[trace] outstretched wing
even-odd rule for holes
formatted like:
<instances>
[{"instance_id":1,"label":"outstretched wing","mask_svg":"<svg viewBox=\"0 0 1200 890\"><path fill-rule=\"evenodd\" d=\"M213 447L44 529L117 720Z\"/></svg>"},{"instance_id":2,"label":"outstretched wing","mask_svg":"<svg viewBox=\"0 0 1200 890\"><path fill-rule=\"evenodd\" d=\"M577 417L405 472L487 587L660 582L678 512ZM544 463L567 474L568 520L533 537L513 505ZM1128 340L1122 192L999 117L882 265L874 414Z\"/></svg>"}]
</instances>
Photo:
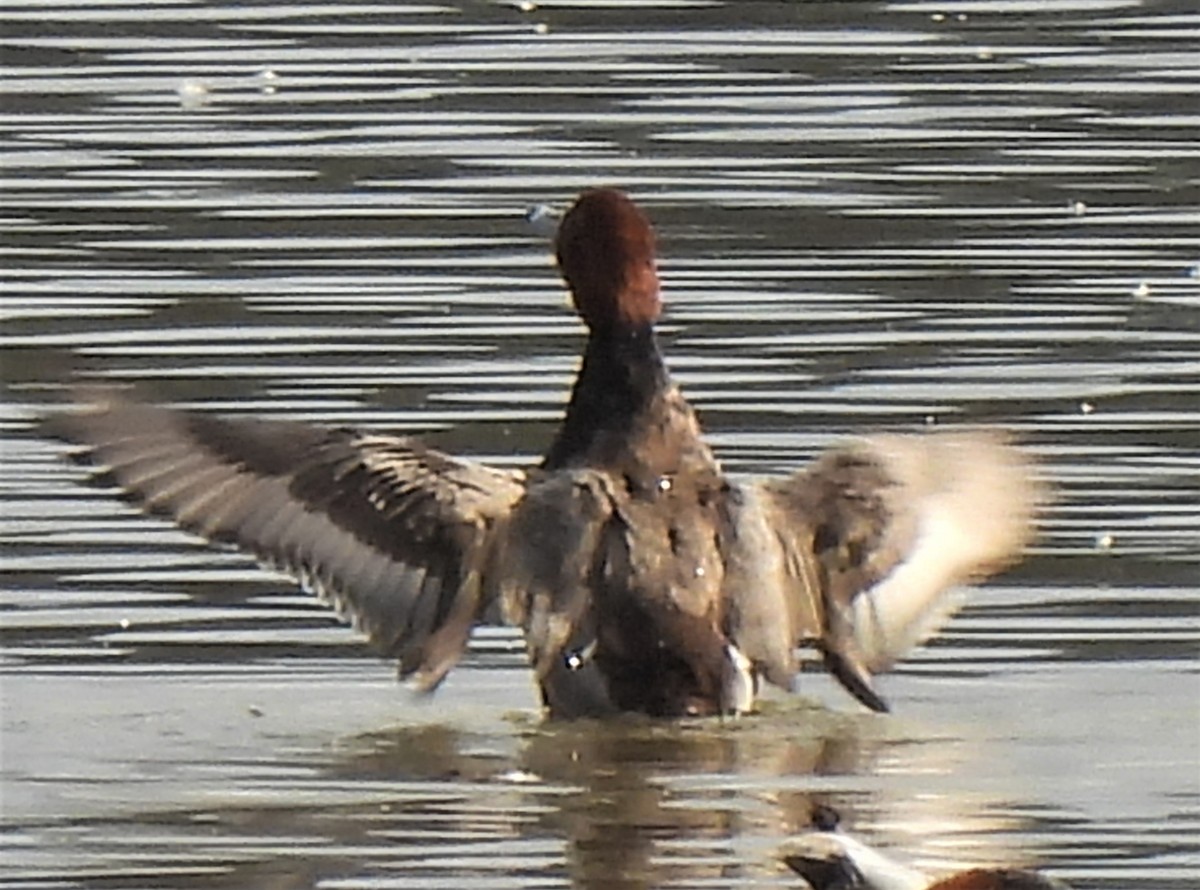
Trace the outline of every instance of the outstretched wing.
<instances>
[{"instance_id":1,"label":"outstretched wing","mask_svg":"<svg viewBox=\"0 0 1200 890\"><path fill-rule=\"evenodd\" d=\"M886 710L886 704L871 687L870 675L888 668L935 632L960 604L956 585L982 578L1015 560L1033 533L1035 510L1043 497L1029 460L1000 435L981 432L938 432L925 435L882 435L826 453L813 467L786 478L758 483L785 551L795 598L802 604L796 613L809 616L809 625L798 628L799 642L812 642L822 650L828 668L863 703L875 710Z\"/></svg>"},{"instance_id":2,"label":"outstretched wing","mask_svg":"<svg viewBox=\"0 0 1200 890\"><path fill-rule=\"evenodd\" d=\"M402 676L412 676L418 689L432 690L458 660L477 615L486 607L484 580L497 529L524 492L524 475L450 458L413 440L289 422L223 418L131 403L109 394L88 412L56 415L47 422L49 433L83 445L82 459L105 467L118 486L149 512L164 515L209 540L231 544L295 576L361 629L384 653L398 657Z\"/></svg>"}]
</instances>

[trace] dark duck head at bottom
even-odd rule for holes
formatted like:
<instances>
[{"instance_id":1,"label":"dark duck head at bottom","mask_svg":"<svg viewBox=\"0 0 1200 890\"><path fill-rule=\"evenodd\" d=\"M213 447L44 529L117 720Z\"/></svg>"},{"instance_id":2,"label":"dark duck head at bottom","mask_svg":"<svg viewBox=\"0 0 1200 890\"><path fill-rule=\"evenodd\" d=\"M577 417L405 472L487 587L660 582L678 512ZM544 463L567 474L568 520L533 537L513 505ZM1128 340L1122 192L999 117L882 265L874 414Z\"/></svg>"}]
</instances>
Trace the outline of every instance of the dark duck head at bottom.
<instances>
[{"instance_id":1,"label":"dark duck head at bottom","mask_svg":"<svg viewBox=\"0 0 1200 890\"><path fill-rule=\"evenodd\" d=\"M763 681L790 690L798 673L797 647L813 646L849 692L873 710L887 709L872 680L935 631L957 607L956 586L984 577L1017 559L1030 536L1039 495L1028 460L999 434L977 431L875 436L838 447L792 475L734 480L726 476L702 437L695 413L671 379L653 333L661 308L653 229L643 212L618 190L584 192L561 222L556 241L557 260L588 333L583 359L561 426L540 464L521 470L499 469L440 453L411 438L281 421L227 418L142 404L110 391L89 398L86 410L52 417L50 431L82 446L81 455L145 508L213 541L231 544L294 577L360 628L418 690L433 690L460 658L474 625L497 612L522 629L548 712L559 717L598 716L628 711L664 716L740 713L752 709Z\"/></svg>"}]
</instances>

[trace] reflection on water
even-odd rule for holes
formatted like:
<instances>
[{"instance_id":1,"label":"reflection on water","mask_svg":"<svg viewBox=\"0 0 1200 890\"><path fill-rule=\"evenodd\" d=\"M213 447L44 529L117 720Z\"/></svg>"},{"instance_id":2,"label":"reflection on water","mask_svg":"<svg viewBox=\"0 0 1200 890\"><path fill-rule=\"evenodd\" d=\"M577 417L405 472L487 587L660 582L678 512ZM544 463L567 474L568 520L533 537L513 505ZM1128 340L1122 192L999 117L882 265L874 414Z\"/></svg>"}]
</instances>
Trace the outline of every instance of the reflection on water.
<instances>
[{"instance_id":1,"label":"reflection on water","mask_svg":"<svg viewBox=\"0 0 1200 890\"><path fill-rule=\"evenodd\" d=\"M795 887L777 855L816 801L834 803L859 833L931 868L986 861L1038 864L1084 888L1191 888L1200 876L1200 685L1195 667L1200 627L1200 201L1196 200L1200 14L1188 0L1081 0L855 3L496 3L467 0L450 4L17 4L0 11L5 70L3 379L3 809L4 887ZM433 702L412 701L359 640L289 585L95 493L30 426L73 377L137 383L165 402L422 433L450 450L521 464L544 449L576 366L580 329L563 306L544 237L523 219L530 205L562 207L581 186L621 184L647 205L661 230L669 360L732 471L790 470L835 439L866 429L974 422L1012 427L1040 457L1059 494L1031 560L979 595L943 637L883 681L897 715L864 716L818 672L803 676L802 694L736 724L541 726L517 639L489 628Z\"/></svg>"},{"instance_id":2,"label":"reflection on water","mask_svg":"<svg viewBox=\"0 0 1200 890\"><path fill-rule=\"evenodd\" d=\"M665 725L638 721L544 726L524 715L473 727L441 722L376 729L313 749L264 732L261 755L221 756L221 744L211 746L212 761L195 763L146 760L146 780L175 784L187 806L134 808L159 793L133 790L125 807L118 781L106 816L27 823L25 833L39 844L19 877L57 874L96 886L125 886L147 876L165 876L173 887L248 886L425 887L456 881L471 887L520 886L649 887L711 881L723 886L791 885L776 860L782 843L807 826L813 804L835 801L850 822L872 825L927 868L950 868L979 860L1020 865L1059 857L1065 869L1099 883L1126 884L1143 869L1128 862L1151 861L1165 882L1186 880L1186 860L1170 853L1184 827L1121 822L1104 829L1066 810L1030 800L1020 781L965 791L960 772L981 771L1006 747L977 727L958 732L788 703L750 721ZM194 757L197 736L213 739L212 729L194 731L177 749ZM251 720L271 719L269 706ZM205 711L222 720L220 706Z\"/></svg>"},{"instance_id":3,"label":"reflection on water","mask_svg":"<svg viewBox=\"0 0 1200 890\"><path fill-rule=\"evenodd\" d=\"M700 880L778 878L775 844L808 826L813 803L835 799L847 804L847 815L869 814L889 794L887 782L862 779L873 769L894 770L911 757L929 762L961 740L886 738L875 718L850 718L819 709L791 708L750 721L667 726L639 721L540 726L507 720L502 731L475 732L439 723L380 730L341 740L332 752L283 752L279 763L224 763L218 768L230 785L185 811L149 812L40 829L50 842L72 844L65 869L75 877L175 871L179 886L268 886L282 878L280 857L287 856L286 873L328 886L432 886L468 871L467 886L499 886L514 873L542 876L537 886L646 887ZM967 814L925 800L906 806L920 824L971 832L1028 831L1036 819L1029 814L988 812L997 802L974 801L977 811ZM340 877L364 858L393 877ZM180 861L174 851L193 848L195 860ZM137 851L124 839L133 831ZM136 829L154 825L151 837Z\"/></svg>"}]
</instances>

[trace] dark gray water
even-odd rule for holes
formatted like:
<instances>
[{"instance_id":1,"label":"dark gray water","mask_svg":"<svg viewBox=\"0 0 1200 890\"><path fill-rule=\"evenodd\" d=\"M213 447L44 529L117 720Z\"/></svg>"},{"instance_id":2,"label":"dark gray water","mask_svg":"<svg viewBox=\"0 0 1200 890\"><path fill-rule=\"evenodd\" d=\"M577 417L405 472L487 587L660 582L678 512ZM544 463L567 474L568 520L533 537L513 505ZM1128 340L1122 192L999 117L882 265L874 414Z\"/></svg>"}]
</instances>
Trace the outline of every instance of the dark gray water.
<instances>
[{"instance_id":1,"label":"dark gray water","mask_svg":"<svg viewBox=\"0 0 1200 890\"><path fill-rule=\"evenodd\" d=\"M838 806L858 834L930 869L977 862L1034 864L1083 888L1195 888L1200 877L1200 11L1191 0L983 0L944 2L458 2L440 4L11 3L0 9L3 62L3 434L0 886L7 888L795 888L777 858L816 800ZM806 674L802 694L737 723L543 725L516 637L491 628L433 701L412 702L388 666L285 581L133 512L83 480L31 426L73 378L138 384L160 401L425 434L440 447L504 462L527 462L546 446L576 364L581 335L527 209L602 183L623 186L648 207L661 232L670 362L732 471L792 469L837 438L866 430L981 421L1017 430L1059 491L1030 560L974 597L944 635L883 681L895 715L867 715L819 673Z\"/></svg>"}]
</instances>

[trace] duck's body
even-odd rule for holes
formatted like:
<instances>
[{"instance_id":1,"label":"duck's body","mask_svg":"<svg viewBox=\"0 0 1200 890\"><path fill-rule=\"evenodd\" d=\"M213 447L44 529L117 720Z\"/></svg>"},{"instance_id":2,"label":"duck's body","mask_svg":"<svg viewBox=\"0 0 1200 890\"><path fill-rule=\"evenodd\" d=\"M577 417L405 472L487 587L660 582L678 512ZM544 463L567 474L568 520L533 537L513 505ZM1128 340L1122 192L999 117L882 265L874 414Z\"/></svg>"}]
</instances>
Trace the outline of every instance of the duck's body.
<instances>
[{"instance_id":1,"label":"duck's body","mask_svg":"<svg viewBox=\"0 0 1200 890\"><path fill-rule=\"evenodd\" d=\"M539 467L512 472L454 459L411 440L292 423L221 419L145 406L106 396L98 410L55 418L56 433L86 445L88 459L109 466L119 485L141 503L210 539L232 543L292 572L354 620L423 689L433 689L458 659L475 622L497 603L508 620L522 627L549 712L567 717L634 711L657 715L732 713L751 709L760 678L790 688L797 670L794 651L802 643L820 647L831 670L865 705L884 708L869 679L925 638L954 607L947 590L1015 558L1029 533L1036 492L1024 459L996 436L974 433L882 437L830 452L806 472L775 479L736 481L727 478L702 438L695 414L669 377L652 330L660 309L652 230L640 211L619 192L587 191L559 226L558 261L590 333L563 425Z\"/></svg>"}]
</instances>

